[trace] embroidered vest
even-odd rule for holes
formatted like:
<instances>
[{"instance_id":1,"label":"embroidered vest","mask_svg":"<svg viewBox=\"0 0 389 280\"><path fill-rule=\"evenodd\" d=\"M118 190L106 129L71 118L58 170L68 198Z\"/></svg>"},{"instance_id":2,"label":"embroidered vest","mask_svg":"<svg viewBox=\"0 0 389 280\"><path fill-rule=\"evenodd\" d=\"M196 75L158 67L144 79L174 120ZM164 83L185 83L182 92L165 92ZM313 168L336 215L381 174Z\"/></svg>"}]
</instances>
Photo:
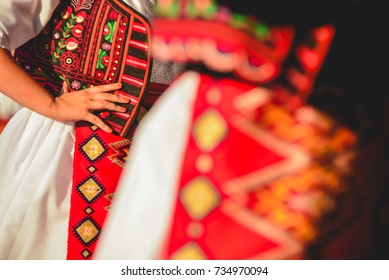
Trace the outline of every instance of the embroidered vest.
<instances>
[{"instance_id":1,"label":"embroidered vest","mask_svg":"<svg viewBox=\"0 0 389 280\"><path fill-rule=\"evenodd\" d=\"M138 120L145 110L141 105L148 87L152 64L149 45L151 35L149 22L140 14L120 0L65 0L60 3L48 24L39 35L16 50L15 57L18 62L30 75L53 95L58 96L61 91L63 80L68 82L72 91L113 82L122 82L122 89L114 93L129 98L130 102L126 104L127 112L121 113L106 111L94 112L113 128L113 133L109 134L85 122L81 122L76 125L73 170L73 181L69 222L67 259L91 259L99 237L123 167L129 151L130 141Z\"/></svg>"},{"instance_id":2,"label":"embroidered vest","mask_svg":"<svg viewBox=\"0 0 389 280\"><path fill-rule=\"evenodd\" d=\"M130 103L126 105L128 112L123 114L115 112L105 111L96 113L113 128L115 134L128 138L132 127L141 107L140 105L148 86L151 70L152 61L150 55L149 43L151 35L149 23L144 17L120 0L70 0L62 1L54 13L49 23L38 36L16 50L15 55L16 59L22 67L54 96L59 96L63 80L67 80L72 91L78 90L95 85L100 85L113 82L123 82L123 88L115 94L122 95L130 99Z\"/></svg>"}]
</instances>

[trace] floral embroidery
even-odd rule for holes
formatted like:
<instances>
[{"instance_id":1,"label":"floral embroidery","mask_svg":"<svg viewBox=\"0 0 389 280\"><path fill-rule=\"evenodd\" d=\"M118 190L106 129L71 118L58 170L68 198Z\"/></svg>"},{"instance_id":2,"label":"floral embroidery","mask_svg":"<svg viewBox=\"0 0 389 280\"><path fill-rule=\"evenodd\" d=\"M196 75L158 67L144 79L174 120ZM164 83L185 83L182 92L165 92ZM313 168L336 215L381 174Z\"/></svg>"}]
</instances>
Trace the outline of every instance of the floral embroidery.
<instances>
[{"instance_id":1,"label":"floral embroidery","mask_svg":"<svg viewBox=\"0 0 389 280\"><path fill-rule=\"evenodd\" d=\"M77 18L74 14L71 13L71 9L69 6L65 15L63 15L63 19L65 19L69 18L62 30L62 39L60 33L56 33L54 36L55 39L60 39L58 43L57 47L54 53L53 54L53 62L57 62L64 50L67 45L71 47L72 46L76 46L73 44L77 42L72 38L73 40L66 40L69 38Z\"/></svg>"},{"instance_id":2,"label":"floral embroidery","mask_svg":"<svg viewBox=\"0 0 389 280\"><path fill-rule=\"evenodd\" d=\"M122 0L95 0L91 1L85 0L62 1L54 13L51 20L38 37L33 39L31 43L17 49L15 59L45 87L54 96L59 96L63 81L67 81L71 90L78 90L109 82L116 81L127 71L126 78L123 89L123 93L140 98L145 90L144 83L149 77L145 68L150 66L150 52L147 46L151 35L148 28L149 22L138 14L128 10L126 6L116 5ZM114 134L124 133L123 135L131 132L131 114L116 116L106 113L106 118L121 124L114 127ZM135 46L127 47L124 42L145 45L146 49L140 49ZM140 63L136 64L127 63L127 57L134 57ZM130 111L135 109L133 105L128 105ZM33 64L29 64L31 57L35 59ZM104 12L98 13L102 4ZM96 32L91 32L95 26ZM94 4L89 10L90 4Z\"/></svg>"},{"instance_id":3,"label":"floral embroidery","mask_svg":"<svg viewBox=\"0 0 389 280\"><path fill-rule=\"evenodd\" d=\"M101 44L101 48L99 51L98 55L98 59L96 67L96 69L104 69L108 66L109 62L109 55L112 47L112 43L116 28L117 22L115 21L118 17L118 13L114 10L113 10L109 13L108 18L110 21L109 20L106 24L103 29L103 38L106 40ZM100 78L104 77L104 74L96 72L96 76Z\"/></svg>"},{"instance_id":4,"label":"floral embroidery","mask_svg":"<svg viewBox=\"0 0 389 280\"><path fill-rule=\"evenodd\" d=\"M112 20L116 20L118 17L118 12L114 10L113 10L109 13L108 18L108 19Z\"/></svg>"},{"instance_id":5,"label":"floral embroidery","mask_svg":"<svg viewBox=\"0 0 389 280\"><path fill-rule=\"evenodd\" d=\"M107 56L107 52L103 50L99 50L99 57L96 67L98 69L103 69L108 65L109 57Z\"/></svg>"},{"instance_id":6,"label":"floral embroidery","mask_svg":"<svg viewBox=\"0 0 389 280\"><path fill-rule=\"evenodd\" d=\"M81 83L79 81L75 80L71 83L71 87L76 90L79 90L81 87Z\"/></svg>"},{"instance_id":7,"label":"floral embroidery","mask_svg":"<svg viewBox=\"0 0 389 280\"><path fill-rule=\"evenodd\" d=\"M109 51L111 48L111 44L107 42L104 42L101 47L103 50Z\"/></svg>"},{"instance_id":8,"label":"floral embroidery","mask_svg":"<svg viewBox=\"0 0 389 280\"><path fill-rule=\"evenodd\" d=\"M77 11L81 9L89 9L91 8L94 1L95 0L71 0L71 4L75 9L75 11Z\"/></svg>"},{"instance_id":9,"label":"floral embroidery","mask_svg":"<svg viewBox=\"0 0 389 280\"><path fill-rule=\"evenodd\" d=\"M103 79L105 73L103 71L99 70L95 72L97 73L95 74L97 78L102 79Z\"/></svg>"},{"instance_id":10,"label":"floral embroidery","mask_svg":"<svg viewBox=\"0 0 389 280\"><path fill-rule=\"evenodd\" d=\"M53 40L52 40L49 38L46 39L41 41L40 43L40 47L41 53L39 54L43 57L48 57L52 55L54 51L55 48Z\"/></svg>"},{"instance_id":11,"label":"floral embroidery","mask_svg":"<svg viewBox=\"0 0 389 280\"><path fill-rule=\"evenodd\" d=\"M116 22L108 22L106 26L105 25L103 34L106 36L104 37L107 41L112 42L113 37L115 28L116 26Z\"/></svg>"},{"instance_id":12,"label":"floral embroidery","mask_svg":"<svg viewBox=\"0 0 389 280\"><path fill-rule=\"evenodd\" d=\"M83 36L84 27L80 24L77 24L72 31L72 33L75 37L80 38Z\"/></svg>"},{"instance_id":13,"label":"floral embroidery","mask_svg":"<svg viewBox=\"0 0 389 280\"><path fill-rule=\"evenodd\" d=\"M61 66L68 71L77 69L78 67L78 59L77 55L71 52L72 51L68 51L64 53L63 54L60 59Z\"/></svg>"}]
</instances>

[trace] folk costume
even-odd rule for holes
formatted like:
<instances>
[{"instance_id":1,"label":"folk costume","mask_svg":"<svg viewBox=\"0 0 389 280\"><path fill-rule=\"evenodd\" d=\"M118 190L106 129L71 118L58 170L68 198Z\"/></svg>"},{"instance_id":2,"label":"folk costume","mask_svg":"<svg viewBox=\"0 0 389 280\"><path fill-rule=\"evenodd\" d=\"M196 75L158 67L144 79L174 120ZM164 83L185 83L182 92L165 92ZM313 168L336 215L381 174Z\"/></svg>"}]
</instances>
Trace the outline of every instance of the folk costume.
<instances>
[{"instance_id":1,"label":"folk costume","mask_svg":"<svg viewBox=\"0 0 389 280\"><path fill-rule=\"evenodd\" d=\"M128 155L132 135L138 122L169 82L162 74L170 71L159 64L158 73L152 74L152 60L149 46L151 37L150 17L152 10L152 1L90 0L34 1L10 1L0 4L1 15L0 30L1 46L15 50L15 59L26 71L54 96L60 95L64 79L72 90L78 90L93 86L114 82L122 82L123 88L115 93L126 97L130 100L125 113L107 112L95 112L114 129L114 133L107 133L87 123L68 124L60 123L44 117L24 108L15 115L6 128L0 140L0 247L0 259L91 259L112 200L125 161Z\"/></svg>"},{"instance_id":2,"label":"folk costume","mask_svg":"<svg viewBox=\"0 0 389 280\"><path fill-rule=\"evenodd\" d=\"M329 116L308 105L306 101L328 53L335 31L334 26L327 24L315 27L307 32L304 40L297 40L295 26L272 26L256 18L237 13L212 1L158 1L156 8L158 16L154 23L154 56L165 61L183 61L197 65L179 77L157 102L140 126L134 139L134 151L118 187L117 195L96 253L97 259L289 259L306 257L309 249L316 246L349 220L353 202L353 189L348 182L350 158L356 143L356 135Z\"/></svg>"}]
</instances>

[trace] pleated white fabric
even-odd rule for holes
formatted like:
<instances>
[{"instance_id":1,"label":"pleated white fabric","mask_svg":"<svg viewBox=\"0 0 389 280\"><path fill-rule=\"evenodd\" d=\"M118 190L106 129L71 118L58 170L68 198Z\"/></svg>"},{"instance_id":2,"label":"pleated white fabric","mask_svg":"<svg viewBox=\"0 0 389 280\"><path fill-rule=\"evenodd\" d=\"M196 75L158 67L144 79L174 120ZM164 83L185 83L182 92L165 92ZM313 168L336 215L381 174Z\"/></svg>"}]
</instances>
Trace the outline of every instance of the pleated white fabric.
<instances>
[{"instance_id":1,"label":"pleated white fabric","mask_svg":"<svg viewBox=\"0 0 389 280\"><path fill-rule=\"evenodd\" d=\"M23 108L12 118L0 137L0 161L1 165L0 172L0 259L66 259L67 234L70 199L70 194L72 179L72 166L74 143L73 125L65 124L46 118L27 109Z\"/></svg>"},{"instance_id":2,"label":"pleated white fabric","mask_svg":"<svg viewBox=\"0 0 389 280\"><path fill-rule=\"evenodd\" d=\"M67 218L69 206L69 189L71 182L72 151L74 143L73 126L55 122L32 112L24 107L10 121L0 137L0 259L19 259L64 258L66 254L66 239ZM1 1L0 8L0 46L12 50L39 33L50 17L59 0L44 1L40 0L16 0L12 1Z\"/></svg>"}]
</instances>

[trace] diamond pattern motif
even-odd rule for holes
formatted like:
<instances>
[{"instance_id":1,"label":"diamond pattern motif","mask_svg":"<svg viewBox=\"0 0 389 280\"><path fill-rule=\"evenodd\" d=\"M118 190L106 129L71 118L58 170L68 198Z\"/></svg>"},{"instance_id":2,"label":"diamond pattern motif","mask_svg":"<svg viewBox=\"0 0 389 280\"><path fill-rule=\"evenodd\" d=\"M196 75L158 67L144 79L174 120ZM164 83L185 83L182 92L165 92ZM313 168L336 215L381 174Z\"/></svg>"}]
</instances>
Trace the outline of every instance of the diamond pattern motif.
<instances>
[{"instance_id":1,"label":"diamond pattern motif","mask_svg":"<svg viewBox=\"0 0 389 280\"><path fill-rule=\"evenodd\" d=\"M204 253L197 243L193 242L190 242L181 248L172 255L172 259L175 260L203 260L207 259Z\"/></svg>"},{"instance_id":2,"label":"diamond pattern motif","mask_svg":"<svg viewBox=\"0 0 389 280\"><path fill-rule=\"evenodd\" d=\"M88 207L85 208L84 211L87 215L90 215L94 213L94 212L93 208L92 208L88 206Z\"/></svg>"},{"instance_id":3,"label":"diamond pattern motif","mask_svg":"<svg viewBox=\"0 0 389 280\"><path fill-rule=\"evenodd\" d=\"M82 149L88 157L89 159L93 161L97 159L102 155L104 154L106 150L104 147L96 137L92 137L84 146L83 144Z\"/></svg>"},{"instance_id":4,"label":"diamond pattern motif","mask_svg":"<svg viewBox=\"0 0 389 280\"><path fill-rule=\"evenodd\" d=\"M86 248L81 254L86 260L90 255L91 257L91 252L88 250Z\"/></svg>"},{"instance_id":5,"label":"diamond pattern motif","mask_svg":"<svg viewBox=\"0 0 389 280\"><path fill-rule=\"evenodd\" d=\"M98 235L100 231L99 230L97 226L89 219L88 219L85 221L79 226L75 229L75 231L85 244L87 244L94 240Z\"/></svg>"},{"instance_id":6,"label":"diamond pattern motif","mask_svg":"<svg viewBox=\"0 0 389 280\"><path fill-rule=\"evenodd\" d=\"M226 136L228 133L228 128L226 123L223 117L215 110L209 109L200 116L197 120L194 125L193 132L193 136L195 141L200 148L202 150L206 152L213 150Z\"/></svg>"},{"instance_id":7,"label":"diamond pattern motif","mask_svg":"<svg viewBox=\"0 0 389 280\"><path fill-rule=\"evenodd\" d=\"M91 178L88 180L78 188L81 193L84 197L86 199L90 202L94 200L97 197L103 192L103 190L96 181L92 178Z\"/></svg>"},{"instance_id":8,"label":"diamond pattern motif","mask_svg":"<svg viewBox=\"0 0 389 280\"><path fill-rule=\"evenodd\" d=\"M97 169L93 166L89 166L91 167L88 167L88 171L93 174L95 172L96 172Z\"/></svg>"},{"instance_id":9,"label":"diamond pattern motif","mask_svg":"<svg viewBox=\"0 0 389 280\"><path fill-rule=\"evenodd\" d=\"M208 215L219 203L220 197L218 192L209 180L205 177L198 177L187 184L182 191L181 196L181 200L187 211L193 219L199 220Z\"/></svg>"}]
</instances>

